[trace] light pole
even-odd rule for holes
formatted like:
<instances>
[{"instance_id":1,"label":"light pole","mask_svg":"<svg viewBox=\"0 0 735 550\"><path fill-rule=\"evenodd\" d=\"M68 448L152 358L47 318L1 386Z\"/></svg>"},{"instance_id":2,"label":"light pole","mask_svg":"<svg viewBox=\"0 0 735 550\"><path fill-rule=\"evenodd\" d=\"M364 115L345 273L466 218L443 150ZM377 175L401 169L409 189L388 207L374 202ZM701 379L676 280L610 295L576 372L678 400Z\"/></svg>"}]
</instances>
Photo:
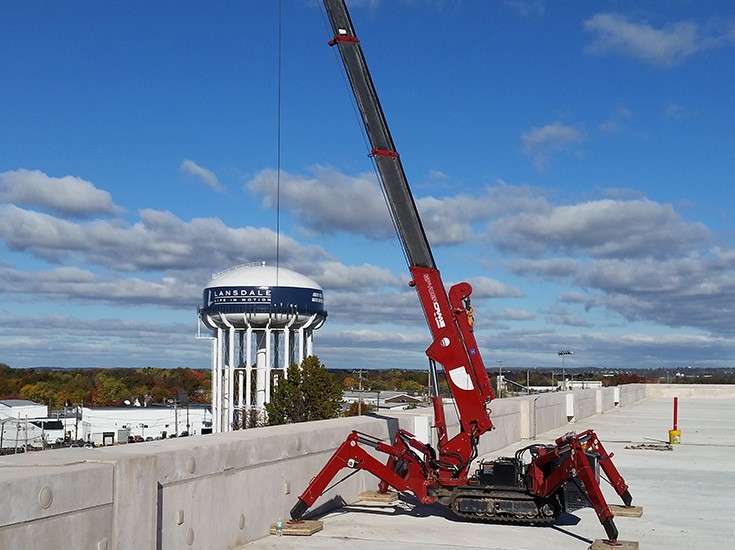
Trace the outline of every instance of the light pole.
<instances>
[{"instance_id":1,"label":"light pole","mask_svg":"<svg viewBox=\"0 0 735 550\"><path fill-rule=\"evenodd\" d=\"M567 388L567 385L565 373L565 358L566 356L570 356L574 354L574 352L569 350L562 350L557 352L558 355L562 357L562 366L563 364L562 373L562 377L564 386L564 390L568 389Z\"/></svg>"},{"instance_id":2,"label":"light pole","mask_svg":"<svg viewBox=\"0 0 735 550\"><path fill-rule=\"evenodd\" d=\"M499 372L496 383L498 391L498 398L502 398L503 377L502 373L502 369L503 361L498 359L497 363L499 368Z\"/></svg>"}]
</instances>

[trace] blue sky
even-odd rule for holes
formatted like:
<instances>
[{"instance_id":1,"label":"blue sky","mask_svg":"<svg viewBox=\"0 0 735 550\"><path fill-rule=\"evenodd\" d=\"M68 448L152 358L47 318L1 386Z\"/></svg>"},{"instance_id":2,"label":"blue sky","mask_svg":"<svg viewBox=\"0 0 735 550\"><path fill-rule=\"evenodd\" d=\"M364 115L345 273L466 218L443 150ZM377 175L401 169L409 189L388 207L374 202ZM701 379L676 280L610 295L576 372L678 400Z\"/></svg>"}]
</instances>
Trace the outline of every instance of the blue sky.
<instances>
[{"instance_id":1,"label":"blue sky","mask_svg":"<svg viewBox=\"0 0 735 550\"><path fill-rule=\"evenodd\" d=\"M245 2L3 2L0 7L0 361L15 366L208 366L210 347L196 338L196 309L211 274L247 261L276 262L276 193L280 91L280 265L305 274L324 286L328 321L315 335L315 352L332 368L425 368L429 335L367 154L362 132L318 1L282 0L280 81L278 2L253 0ZM375 0L349 2L350 11L445 283L471 282L477 334L487 367L561 368L557 350L574 350L567 367L641 367L732 366L735 362L735 226L733 218L735 158L735 9L730 1L695 1Z\"/></svg>"}]
</instances>

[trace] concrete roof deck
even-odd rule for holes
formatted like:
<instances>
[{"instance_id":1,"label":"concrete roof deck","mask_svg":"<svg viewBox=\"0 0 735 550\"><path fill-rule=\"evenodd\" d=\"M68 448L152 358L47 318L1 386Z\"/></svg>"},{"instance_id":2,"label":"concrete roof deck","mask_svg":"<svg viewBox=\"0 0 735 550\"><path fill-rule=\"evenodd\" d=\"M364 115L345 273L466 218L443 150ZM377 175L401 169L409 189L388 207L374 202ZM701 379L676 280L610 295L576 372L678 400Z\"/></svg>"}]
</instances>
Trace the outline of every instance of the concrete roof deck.
<instances>
[{"instance_id":1,"label":"concrete roof deck","mask_svg":"<svg viewBox=\"0 0 735 550\"><path fill-rule=\"evenodd\" d=\"M615 519L622 540L638 541L641 548L682 549L735 548L735 396L718 397L683 397L679 401L679 426L682 442L670 451L629 449L632 444L668 442L668 431L672 426L672 398L649 398L629 406L589 418L570 426L576 430L594 429L609 452L614 452L614 462L628 483L635 505L644 506L642 518L619 517ZM312 548L370 550L380 547L398 548L402 550L453 549L540 549L549 550L586 549L597 539L604 539L604 532L592 509L584 509L562 517L554 527L511 526L457 521L444 507L415 504L409 495L393 506L352 505L323 516L324 530L310 537L271 536L242 546L241 550ZM536 441L548 442L568 431L569 427L541 434ZM603 482L603 490L610 504L620 504L619 499L610 486ZM488 456L510 456L527 441L501 450Z\"/></svg>"}]
</instances>

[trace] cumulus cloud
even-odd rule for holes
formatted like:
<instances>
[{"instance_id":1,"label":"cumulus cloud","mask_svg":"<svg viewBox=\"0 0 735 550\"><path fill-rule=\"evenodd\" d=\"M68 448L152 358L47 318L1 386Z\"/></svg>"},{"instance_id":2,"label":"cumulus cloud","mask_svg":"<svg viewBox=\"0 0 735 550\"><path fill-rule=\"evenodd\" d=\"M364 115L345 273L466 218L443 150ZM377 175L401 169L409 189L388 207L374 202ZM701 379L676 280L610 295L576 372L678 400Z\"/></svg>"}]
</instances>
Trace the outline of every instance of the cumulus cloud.
<instances>
[{"instance_id":1,"label":"cumulus cloud","mask_svg":"<svg viewBox=\"0 0 735 550\"><path fill-rule=\"evenodd\" d=\"M13 206L0 206L0 238L9 249L28 253L53 263L75 262L101 266L117 272L146 272L176 269L189 270L200 268L219 269L247 261L271 261L275 259L276 233L269 229L252 227L231 228L216 218L197 218L185 222L170 212L147 209L140 212L138 221L132 224L106 220L95 220L81 224ZM305 255L315 259L327 257L321 249L312 246L307 251L292 238L280 236L280 251L284 258Z\"/></svg>"},{"instance_id":2,"label":"cumulus cloud","mask_svg":"<svg viewBox=\"0 0 735 550\"><path fill-rule=\"evenodd\" d=\"M398 289L368 289L358 292L351 290L325 291L325 303L328 307L330 318L337 319L339 324L372 325L381 325L425 327L425 321L416 292L406 286Z\"/></svg>"},{"instance_id":3,"label":"cumulus cloud","mask_svg":"<svg viewBox=\"0 0 735 550\"><path fill-rule=\"evenodd\" d=\"M361 289L361 290L385 287L394 288L401 286L404 281L394 275L387 269L368 264L363 264L359 266L350 266L334 261L326 261L314 266L311 276L323 286L338 290Z\"/></svg>"},{"instance_id":4,"label":"cumulus cloud","mask_svg":"<svg viewBox=\"0 0 735 550\"><path fill-rule=\"evenodd\" d=\"M315 166L312 177L281 173L280 204L289 208L298 221L311 231L328 234L341 231L361 235L370 239L396 239L386 202L373 173L368 173L350 177L329 168ZM471 223L487 218L496 208L491 196L457 195L443 198L425 197L415 200L427 235L433 246L466 242L472 233ZM250 192L262 194L265 207L276 208L276 174L272 171L263 171L245 185Z\"/></svg>"},{"instance_id":5,"label":"cumulus cloud","mask_svg":"<svg viewBox=\"0 0 735 550\"><path fill-rule=\"evenodd\" d=\"M13 365L83 367L139 367L144 365L159 366L191 366L206 365L209 360L209 347L192 338L190 323L145 321L107 318L86 319L68 315L46 315L36 316L17 314L10 318L0 316L0 352L4 362Z\"/></svg>"},{"instance_id":6,"label":"cumulus cloud","mask_svg":"<svg viewBox=\"0 0 735 550\"><path fill-rule=\"evenodd\" d=\"M467 282L473 287L472 299L491 298L505 298L514 297L516 298L524 296L521 290L516 287L488 277L470 277Z\"/></svg>"},{"instance_id":7,"label":"cumulus cloud","mask_svg":"<svg viewBox=\"0 0 735 550\"><path fill-rule=\"evenodd\" d=\"M83 218L98 214L119 214L124 210L113 203L111 196L108 192L97 188L90 182L74 176L67 176L59 178L49 176L38 170L19 169L0 173L0 200L4 202L39 208L62 215Z\"/></svg>"},{"instance_id":8,"label":"cumulus cloud","mask_svg":"<svg viewBox=\"0 0 735 550\"><path fill-rule=\"evenodd\" d=\"M382 239L395 235L385 202L374 174L370 173L361 174L355 177L347 176L327 167L315 166L310 177L282 172L280 180L280 201L305 227L321 233L330 234L342 231L361 234L374 239ZM264 170L246 183L245 187L249 191L263 196L263 205L268 208L275 208L278 200L277 173L273 170Z\"/></svg>"},{"instance_id":9,"label":"cumulus cloud","mask_svg":"<svg viewBox=\"0 0 735 550\"><path fill-rule=\"evenodd\" d=\"M378 344L391 346L402 345L407 345L413 348L427 343L428 338L426 334L415 333L406 333L391 331L380 331L372 329L360 329L358 330L352 330L340 331L330 336L339 340L365 344Z\"/></svg>"},{"instance_id":10,"label":"cumulus cloud","mask_svg":"<svg viewBox=\"0 0 735 550\"><path fill-rule=\"evenodd\" d=\"M506 308L492 315L496 320L523 321L528 321L536 319L536 314L531 311L514 308Z\"/></svg>"},{"instance_id":11,"label":"cumulus cloud","mask_svg":"<svg viewBox=\"0 0 735 550\"><path fill-rule=\"evenodd\" d=\"M663 116L665 120L679 121L691 118L697 116L697 114L694 110L690 110L679 104L673 103L668 103L664 108Z\"/></svg>"},{"instance_id":12,"label":"cumulus cloud","mask_svg":"<svg viewBox=\"0 0 735 550\"><path fill-rule=\"evenodd\" d=\"M535 188L498 183L472 192L416 199L433 246L443 242L452 246L439 252L454 261L441 263L445 277L463 277L471 284L479 321L475 331L480 344L518 350L559 349L554 325L587 327L570 346L605 346L605 335L594 336L591 318L582 312L602 313L620 323L639 322L722 335L734 330L721 321L735 312L735 289L731 274L735 268L735 250L715 247L715 236L704 225L686 220L671 206L641 198L640 192L627 189L605 190L610 198L557 206ZM118 218L74 219L18 204L0 204L0 244L14 253L0 261L0 295L6 308L49 302L56 305L93 303L95 308L108 307L119 317L120 306L135 308L154 306L159 310L194 311L210 273L246 261L275 261L276 232L258 227L231 227L215 217L184 221L171 212L149 209L139 211L132 221ZM362 356L366 364L379 359L386 365L422 365L425 346L412 343L429 343L426 322L415 290L406 286L410 275L368 263L347 266L322 249L281 234L280 264L303 273L323 285L330 322L319 335L330 349L319 352L320 358ZM337 223L342 231L395 240L380 190L372 175L350 177L325 168L306 177L289 175L292 180L286 187L287 204L298 214L298 222L312 231L334 232L329 223ZM526 286L538 283L562 286L557 304L541 303L536 311L525 310ZM267 205L274 200L273 182L265 172L249 181L249 191L262 194ZM0 325L0 340L28 348L24 332ZM482 275L480 264L496 270L510 269L514 285ZM549 328L512 332L508 326L541 317ZM90 353L104 343L93 335L75 341ZM109 355L123 357L131 339L121 335ZM503 299L503 305L518 303L495 314L484 311L492 299ZM64 346L56 346L50 330L38 342L63 354ZM705 341L726 351L728 344L710 336ZM331 212L345 202L348 215ZM15 266L17 257L35 268ZM393 354L376 348L388 344ZM340 196L329 193L342 185ZM43 268L40 259L54 264ZM207 349L200 354L206 364ZM14 320L18 313L7 310Z\"/></svg>"},{"instance_id":13,"label":"cumulus cloud","mask_svg":"<svg viewBox=\"0 0 735 550\"><path fill-rule=\"evenodd\" d=\"M49 270L36 272L21 271L13 268L0 268L0 293L10 296L21 302L36 301L40 299L48 301L71 302L92 301L98 303L112 303L120 305L153 305L177 309L194 309L201 298L202 284L185 283L169 276L155 281L136 277L128 277L102 276L87 270L75 267L62 267Z\"/></svg>"},{"instance_id":14,"label":"cumulus cloud","mask_svg":"<svg viewBox=\"0 0 735 550\"><path fill-rule=\"evenodd\" d=\"M505 0L505 4L514 10L522 16L529 18L541 16L545 13L545 0Z\"/></svg>"},{"instance_id":15,"label":"cumulus cloud","mask_svg":"<svg viewBox=\"0 0 735 550\"><path fill-rule=\"evenodd\" d=\"M575 144L583 142L586 138L585 132L566 125L559 122L554 123L541 127L534 127L522 134L523 150L525 154L533 159L534 166L538 171L542 172L546 170L551 156L555 153L569 149Z\"/></svg>"},{"instance_id":16,"label":"cumulus cloud","mask_svg":"<svg viewBox=\"0 0 735 550\"><path fill-rule=\"evenodd\" d=\"M670 205L657 203L646 199L626 200L604 199L567 206L556 206L540 203L536 210L516 213L502 218L493 225L502 246L526 254L538 255L553 250L584 254L601 257L665 257L687 253L691 250L711 243L712 234L703 224L685 221Z\"/></svg>"},{"instance_id":17,"label":"cumulus cloud","mask_svg":"<svg viewBox=\"0 0 735 550\"><path fill-rule=\"evenodd\" d=\"M584 317L569 310L563 306L557 305L543 312L546 319L550 324L555 325L578 327L590 327L590 321Z\"/></svg>"},{"instance_id":18,"label":"cumulus cloud","mask_svg":"<svg viewBox=\"0 0 735 550\"><path fill-rule=\"evenodd\" d=\"M594 41L585 49L587 53L597 55L616 53L638 58L660 67L670 67L678 64L699 52L735 42L735 26L724 27L717 25L709 26L704 29L696 23L689 21L679 22L656 28L648 22L631 22L623 15L611 13L599 13L584 22L584 28L595 35Z\"/></svg>"},{"instance_id":19,"label":"cumulus cloud","mask_svg":"<svg viewBox=\"0 0 735 550\"><path fill-rule=\"evenodd\" d=\"M312 232L331 234L339 231L361 235L369 239L395 240L396 236L388 211L377 181L372 173L350 177L329 168L315 167L311 177L281 173L281 205L287 207L300 224ZM539 200L528 187L514 186L500 182L495 186L487 186L472 194L460 194L438 197L427 196L415 198L416 205L429 240L432 246L453 245L465 243L473 238L477 227L512 204L519 208L525 205L532 205ZM263 170L246 184L247 191L263 196L263 205L269 208L276 208L276 172Z\"/></svg>"},{"instance_id":20,"label":"cumulus cloud","mask_svg":"<svg viewBox=\"0 0 735 550\"><path fill-rule=\"evenodd\" d=\"M181 164L181 170L185 173L190 175L204 183L206 186L219 193L223 193L225 189L218 180L217 176L211 171L199 165L195 162L186 158Z\"/></svg>"},{"instance_id":21,"label":"cumulus cloud","mask_svg":"<svg viewBox=\"0 0 735 550\"><path fill-rule=\"evenodd\" d=\"M626 123L632 116L632 112L628 109L624 107L620 107L605 121L599 125L599 129L602 134L609 135L619 135L624 130Z\"/></svg>"},{"instance_id":22,"label":"cumulus cloud","mask_svg":"<svg viewBox=\"0 0 735 550\"><path fill-rule=\"evenodd\" d=\"M729 323L722 323L722 318L729 318L735 310L735 282L731 275L735 267L735 258L729 253L721 254L716 249L689 253L686 257L626 259L602 259L587 261L575 259L521 260L512 264L516 273L533 274L546 280L566 281L576 288L586 289L584 293L572 293L564 296L564 300L582 305L587 309L600 308L616 313L628 321L647 321L670 327L691 327L718 335L735 336L735 328Z\"/></svg>"}]
</instances>

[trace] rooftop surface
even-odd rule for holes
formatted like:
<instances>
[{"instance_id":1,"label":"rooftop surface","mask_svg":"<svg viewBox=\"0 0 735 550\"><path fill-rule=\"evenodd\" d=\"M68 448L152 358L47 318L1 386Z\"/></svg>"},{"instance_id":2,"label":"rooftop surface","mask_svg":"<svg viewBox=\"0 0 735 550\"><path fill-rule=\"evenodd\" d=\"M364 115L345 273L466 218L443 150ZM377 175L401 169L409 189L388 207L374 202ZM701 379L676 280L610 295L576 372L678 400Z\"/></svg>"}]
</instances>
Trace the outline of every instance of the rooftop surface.
<instances>
[{"instance_id":1,"label":"rooftop surface","mask_svg":"<svg viewBox=\"0 0 735 550\"><path fill-rule=\"evenodd\" d=\"M577 431L594 429L608 451L614 453L613 461L629 485L634 505L643 506L642 518L615 517L620 541L638 541L641 548L662 549L700 549L735 548L735 397L703 397L679 398L679 424L681 443L670 450L634 449L644 443L654 447L668 442L668 431L672 428L673 400L669 398L648 398L633 405L589 418L572 426ZM335 549L374 550L378 548L393 548L402 550L455 549L511 550L518 549L568 550L589 548L595 539L604 539L605 533L592 508L561 516L554 527L513 526L463 522L456 519L441 505L420 505L407 494L397 504L386 506L355 504L322 516L323 530L309 537L271 536L242 546L239 550L280 549ZM539 435L537 442L550 442L569 430L555 430ZM609 504L622 504L611 487L602 481L604 492ZM511 456L525 441L486 456Z\"/></svg>"}]
</instances>

